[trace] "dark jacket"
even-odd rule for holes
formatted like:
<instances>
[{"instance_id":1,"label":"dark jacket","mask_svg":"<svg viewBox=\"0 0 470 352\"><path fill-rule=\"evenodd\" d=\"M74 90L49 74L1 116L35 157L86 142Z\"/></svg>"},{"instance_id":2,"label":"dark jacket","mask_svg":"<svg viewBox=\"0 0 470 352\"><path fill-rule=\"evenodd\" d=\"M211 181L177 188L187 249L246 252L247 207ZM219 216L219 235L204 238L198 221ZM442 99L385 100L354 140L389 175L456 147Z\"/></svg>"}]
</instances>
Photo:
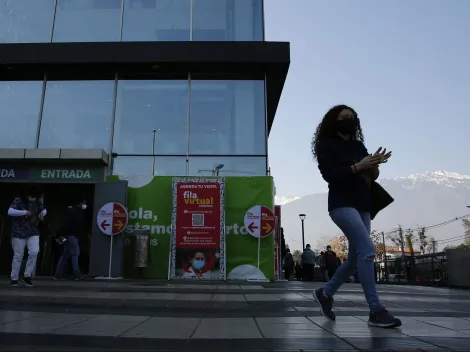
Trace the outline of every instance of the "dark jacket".
<instances>
[{"instance_id":1,"label":"dark jacket","mask_svg":"<svg viewBox=\"0 0 470 352\"><path fill-rule=\"evenodd\" d=\"M324 254L324 258L325 266L328 268L333 268L338 266L338 260L335 252L333 251L326 251Z\"/></svg>"},{"instance_id":2,"label":"dark jacket","mask_svg":"<svg viewBox=\"0 0 470 352\"><path fill-rule=\"evenodd\" d=\"M343 207L352 207L361 212L371 212L371 196L370 187L362 176L358 174L354 174L351 169L351 165L357 163L369 154L366 148L362 142L354 140L345 140L339 138L329 138L321 140L318 145L317 154L318 167L324 180L328 183L329 188L328 205L328 211Z\"/></svg>"},{"instance_id":3,"label":"dark jacket","mask_svg":"<svg viewBox=\"0 0 470 352\"><path fill-rule=\"evenodd\" d=\"M65 220L63 227L61 230L63 236L68 236L72 235L77 237L80 239L85 239L87 236L87 231L84 211L76 206L72 206L67 209Z\"/></svg>"},{"instance_id":4,"label":"dark jacket","mask_svg":"<svg viewBox=\"0 0 470 352\"><path fill-rule=\"evenodd\" d=\"M284 268L288 269L292 269L294 265L294 262L292 254L290 252L288 253L287 254L285 258L284 267Z\"/></svg>"}]
</instances>

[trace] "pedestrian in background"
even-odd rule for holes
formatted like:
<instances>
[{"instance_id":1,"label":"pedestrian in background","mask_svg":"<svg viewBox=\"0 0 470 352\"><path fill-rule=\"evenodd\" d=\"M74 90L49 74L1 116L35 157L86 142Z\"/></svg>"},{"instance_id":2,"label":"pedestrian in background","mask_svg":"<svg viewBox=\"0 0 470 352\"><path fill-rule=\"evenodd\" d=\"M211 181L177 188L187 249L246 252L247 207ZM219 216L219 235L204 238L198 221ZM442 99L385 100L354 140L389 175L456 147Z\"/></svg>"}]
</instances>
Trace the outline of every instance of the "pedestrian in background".
<instances>
[{"instance_id":1,"label":"pedestrian in background","mask_svg":"<svg viewBox=\"0 0 470 352\"><path fill-rule=\"evenodd\" d=\"M60 280L64 279L65 270L70 258L71 260L74 280L81 280L85 278L80 270L79 263L80 247L79 243L85 241L87 238L88 232L86 227L84 211L87 207L86 202L84 198L79 197L67 210L62 232L63 234L62 242L63 250L56 269L56 272L53 278L55 280Z\"/></svg>"},{"instance_id":2,"label":"pedestrian in background","mask_svg":"<svg viewBox=\"0 0 470 352\"><path fill-rule=\"evenodd\" d=\"M294 260L289 248L287 248L286 251L286 255L284 265L285 280L289 280L294 267Z\"/></svg>"},{"instance_id":3,"label":"pedestrian in background","mask_svg":"<svg viewBox=\"0 0 470 352\"><path fill-rule=\"evenodd\" d=\"M324 260L327 273L329 278L333 277L339 265L338 264L338 259L336 254L332 249L330 245L329 244L326 248L326 252L324 254Z\"/></svg>"},{"instance_id":4,"label":"pedestrian in background","mask_svg":"<svg viewBox=\"0 0 470 352\"><path fill-rule=\"evenodd\" d=\"M308 281L313 281L314 279L315 256L315 254L311 249L311 248L310 244L307 244L306 247L301 256L301 262L303 270L303 280Z\"/></svg>"},{"instance_id":5,"label":"pedestrian in background","mask_svg":"<svg viewBox=\"0 0 470 352\"><path fill-rule=\"evenodd\" d=\"M324 257L324 253L322 250L320 254L317 258L317 264L319 265L320 269L321 276L320 280L324 282L328 281L327 276L327 272Z\"/></svg>"}]
</instances>

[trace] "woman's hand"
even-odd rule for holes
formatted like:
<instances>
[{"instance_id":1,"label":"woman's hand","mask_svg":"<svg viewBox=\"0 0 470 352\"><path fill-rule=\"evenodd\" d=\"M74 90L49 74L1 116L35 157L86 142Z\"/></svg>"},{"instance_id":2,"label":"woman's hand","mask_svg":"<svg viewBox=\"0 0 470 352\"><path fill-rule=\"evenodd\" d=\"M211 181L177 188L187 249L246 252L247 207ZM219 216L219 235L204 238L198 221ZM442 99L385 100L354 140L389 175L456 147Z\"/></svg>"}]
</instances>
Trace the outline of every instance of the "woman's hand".
<instances>
[{"instance_id":1,"label":"woman's hand","mask_svg":"<svg viewBox=\"0 0 470 352\"><path fill-rule=\"evenodd\" d=\"M373 156L377 156L382 158L382 159L381 163L386 163L391 156L392 154L391 150L388 154L386 148L379 147L377 151L373 154L371 155Z\"/></svg>"},{"instance_id":2,"label":"woman's hand","mask_svg":"<svg viewBox=\"0 0 470 352\"><path fill-rule=\"evenodd\" d=\"M26 210L25 216L28 217L32 214L31 211Z\"/></svg>"},{"instance_id":3,"label":"woman's hand","mask_svg":"<svg viewBox=\"0 0 470 352\"><path fill-rule=\"evenodd\" d=\"M365 157L361 160L361 161L353 165L356 171L360 172L361 171L370 169L376 167L381 163L383 162L383 157L380 155L369 155Z\"/></svg>"}]
</instances>

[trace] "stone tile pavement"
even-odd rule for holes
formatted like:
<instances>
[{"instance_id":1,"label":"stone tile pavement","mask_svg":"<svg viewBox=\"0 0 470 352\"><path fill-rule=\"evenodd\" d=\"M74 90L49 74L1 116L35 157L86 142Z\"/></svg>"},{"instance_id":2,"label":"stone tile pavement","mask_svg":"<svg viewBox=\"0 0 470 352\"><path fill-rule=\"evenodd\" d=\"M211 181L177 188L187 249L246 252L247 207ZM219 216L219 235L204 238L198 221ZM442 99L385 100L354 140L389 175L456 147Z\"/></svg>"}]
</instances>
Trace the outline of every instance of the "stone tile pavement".
<instances>
[{"instance_id":1,"label":"stone tile pavement","mask_svg":"<svg viewBox=\"0 0 470 352\"><path fill-rule=\"evenodd\" d=\"M339 351L373 350L470 351L470 291L433 288L381 285L379 289L381 298L390 311L402 319L403 325L400 329L386 330L367 327L368 311L360 286L356 284L346 284L336 297L335 308L337 316L336 322L331 322L322 317L310 292L320 284L295 282L251 284L245 282L217 284L204 282L130 281L107 282L95 281L73 282L54 282L40 279L34 288L0 286L0 350L65 351L131 351L157 350L162 351Z\"/></svg>"}]
</instances>

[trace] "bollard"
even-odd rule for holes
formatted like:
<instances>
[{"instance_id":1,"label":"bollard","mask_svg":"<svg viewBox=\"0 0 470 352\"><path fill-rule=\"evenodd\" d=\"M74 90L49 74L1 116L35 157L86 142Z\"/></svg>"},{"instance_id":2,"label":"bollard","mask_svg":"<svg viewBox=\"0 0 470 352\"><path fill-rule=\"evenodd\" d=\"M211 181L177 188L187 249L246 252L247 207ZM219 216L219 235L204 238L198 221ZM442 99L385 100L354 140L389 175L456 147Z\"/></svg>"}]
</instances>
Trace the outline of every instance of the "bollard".
<instances>
[{"instance_id":1,"label":"bollard","mask_svg":"<svg viewBox=\"0 0 470 352\"><path fill-rule=\"evenodd\" d=\"M145 268L148 266L149 256L149 250L150 230L137 230L133 236L134 242L134 264L135 268Z\"/></svg>"}]
</instances>

